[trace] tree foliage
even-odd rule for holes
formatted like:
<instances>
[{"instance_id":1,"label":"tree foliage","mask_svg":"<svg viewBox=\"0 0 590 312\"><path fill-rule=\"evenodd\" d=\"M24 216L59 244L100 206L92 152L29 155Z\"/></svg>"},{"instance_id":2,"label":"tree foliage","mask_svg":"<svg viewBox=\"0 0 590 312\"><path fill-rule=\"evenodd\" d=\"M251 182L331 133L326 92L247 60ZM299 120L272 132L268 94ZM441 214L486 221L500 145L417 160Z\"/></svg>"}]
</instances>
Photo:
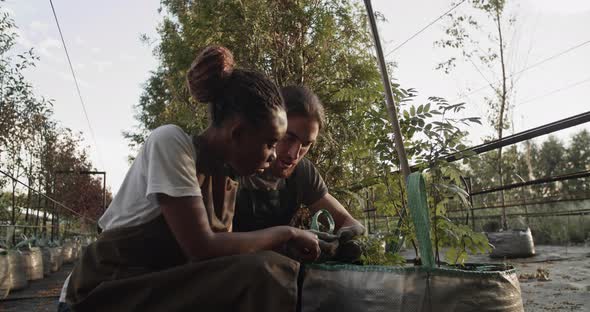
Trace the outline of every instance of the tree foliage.
<instances>
[{"instance_id":1,"label":"tree foliage","mask_svg":"<svg viewBox=\"0 0 590 312\"><path fill-rule=\"evenodd\" d=\"M0 13L0 168L5 174L0 175L0 189L4 191L2 195L2 222L12 219L13 210L17 224L33 224L37 222L37 217L29 214L29 209L22 215L22 209L29 208L44 211L44 219L48 213L55 213L57 208L65 217L74 215L69 212L38 195L37 191L55 198L67 193L62 198L64 205L73 208L74 212L96 219L102 212L102 184L96 177L82 176L66 181L57 179L56 170L89 170L93 167L88 158L80 138L69 130L62 127L54 120L51 101L36 95L32 86L25 77L25 70L32 68L39 59L32 49L20 53L16 46L17 39L16 26L8 13ZM20 185L17 180L29 185L35 192Z\"/></svg>"},{"instance_id":2,"label":"tree foliage","mask_svg":"<svg viewBox=\"0 0 590 312\"><path fill-rule=\"evenodd\" d=\"M363 137L369 124L365 118L371 106L382 106L382 87L374 58L371 52L371 38L366 30L365 15L361 7L348 1L320 1L316 0L294 1L210 1L164 0L161 7L166 14L163 22L159 27L159 42L153 51L160 61L158 69L154 71L146 83L144 92L137 107L139 128L127 134L132 145L141 144L146 134L157 126L167 123L175 123L190 133L198 132L206 127L207 119L204 105L195 105L186 88L185 79L186 72L197 53L206 45L219 44L227 46L234 54L239 66L255 69L264 72L281 86L292 84L305 84L315 91L325 105L328 117L327 125L310 156L318 166L324 177L332 185L344 186L357 182L352 173L350 155L360 150L368 150Z\"/></svg>"},{"instance_id":3,"label":"tree foliage","mask_svg":"<svg viewBox=\"0 0 590 312\"><path fill-rule=\"evenodd\" d=\"M185 74L193 59L202 48L211 44L221 44L232 50L239 65L264 72L280 86L291 84L306 84L321 98L327 112L327 123L309 156L316 165L333 192L350 208L355 216L362 217L364 210L371 206L377 207L379 214L392 216L391 231L398 226L392 220L400 217L405 205L405 187L396 172L398 157L394 150L391 127L385 106L382 86L364 8L355 2L346 0L214 1L163 0L161 10L165 13L164 20L158 28L158 38L143 38L147 42L157 42L153 50L160 63L145 84L144 91L136 108L139 126L126 134L132 146L138 147L150 131L165 123L175 123L189 133L196 133L208 124L204 106L193 102L186 87ZM464 149L465 127L475 122L480 123L479 118L455 118L464 107L464 103L449 103L440 97L431 97L424 103L415 103L417 91L411 88L405 89L393 80L393 91L400 114L401 129L409 159L415 163L425 163L421 168L443 165L438 160L440 156ZM400 225L404 234L413 235L407 219ZM368 193L375 195L369 202L366 197ZM388 64L390 70L394 71L394 64ZM453 171L445 168L445 174Z\"/></svg>"},{"instance_id":4,"label":"tree foliage","mask_svg":"<svg viewBox=\"0 0 590 312\"><path fill-rule=\"evenodd\" d=\"M449 23L443 39L436 41L435 45L444 48L458 49L464 61L471 63L477 72L486 80L493 92L491 96L485 96L484 101L488 105L489 121L495 130L497 139L502 139L503 131L509 128L508 116L511 95L514 90L514 80L508 70L508 48L506 35L509 31L508 27L512 27L515 21L514 17L507 17L506 8L507 4L505 0L469 0L470 9L469 13L452 13L448 15ZM449 73L456 65L458 57L452 57L438 64L437 68ZM502 146L497 151L497 169L498 177L503 185ZM482 65L492 75L492 79L488 78L481 69ZM506 213L503 209L503 227L506 228ZM501 201L504 204L504 192L500 191ZM480 37L485 37L489 40L482 42Z\"/></svg>"}]
</instances>

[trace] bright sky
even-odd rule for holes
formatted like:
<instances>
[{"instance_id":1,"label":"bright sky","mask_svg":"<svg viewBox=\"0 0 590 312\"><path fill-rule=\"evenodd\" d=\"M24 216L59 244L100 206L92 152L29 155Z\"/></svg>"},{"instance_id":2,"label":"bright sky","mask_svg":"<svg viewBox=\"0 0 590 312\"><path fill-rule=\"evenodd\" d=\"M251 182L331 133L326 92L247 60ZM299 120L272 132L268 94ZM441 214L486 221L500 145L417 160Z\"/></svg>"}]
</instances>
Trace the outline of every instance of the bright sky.
<instances>
[{"instance_id":1,"label":"bright sky","mask_svg":"<svg viewBox=\"0 0 590 312\"><path fill-rule=\"evenodd\" d=\"M41 59L35 68L26 74L33 83L37 94L55 100L55 117L62 125L84 133L93 162L98 170L107 170L107 183L113 192L117 191L129 166L127 160L130 150L121 133L135 126L133 106L137 103L142 90L142 85L157 65L150 48L139 40L139 35L145 33L153 37L160 18L158 0L113 0L91 1L57 0L53 1L79 82L96 142L91 137L69 70L48 0L7 0L2 5L16 20L20 33L19 48L34 47ZM514 131L517 132L587 111L590 106L587 102L587 92L590 88L590 43L569 53L523 73L517 84L518 92L514 101ZM543 59L590 40L590 2L585 0L522 0L518 9L516 33L510 35L514 47L507 61L512 71L518 71ZM444 23L439 21L387 58L400 64L393 76L404 86L418 89L423 99L427 96L439 96L456 101L467 88L476 89L487 84L485 80L469 62L461 66L451 75L446 75L433 69L448 53L433 47L433 42L441 36ZM412 1L373 0L374 8L384 14L388 22L379 26L386 53L405 40L451 7L451 1L416 0ZM488 89L461 100L469 103L465 116L481 116L486 110L482 99ZM481 137L493 133L489 125L471 129L473 144L481 143ZM583 125L558 134L565 139L573 132L590 125ZM494 73L482 70L487 79L493 80Z\"/></svg>"}]
</instances>

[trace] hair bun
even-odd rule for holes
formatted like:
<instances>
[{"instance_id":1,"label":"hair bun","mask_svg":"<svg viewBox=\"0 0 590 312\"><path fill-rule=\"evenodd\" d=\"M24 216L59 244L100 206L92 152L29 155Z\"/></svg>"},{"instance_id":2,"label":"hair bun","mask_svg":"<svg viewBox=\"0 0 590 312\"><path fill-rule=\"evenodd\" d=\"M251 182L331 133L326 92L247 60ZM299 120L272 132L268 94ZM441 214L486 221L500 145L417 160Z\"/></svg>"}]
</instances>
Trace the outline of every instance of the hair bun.
<instances>
[{"instance_id":1,"label":"hair bun","mask_svg":"<svg viewBox=\"0 0 590 312\"><path fill-rule=\"evenodd\" d=\"M193 62L188 72L187 77L188 86L191 94L197 101L205 103L213 102L219 93L223 91L224 82L231 74L235 65L232 53L226 48L222 46L208 46L199 54Z\"/></svg>"}]
</instances>

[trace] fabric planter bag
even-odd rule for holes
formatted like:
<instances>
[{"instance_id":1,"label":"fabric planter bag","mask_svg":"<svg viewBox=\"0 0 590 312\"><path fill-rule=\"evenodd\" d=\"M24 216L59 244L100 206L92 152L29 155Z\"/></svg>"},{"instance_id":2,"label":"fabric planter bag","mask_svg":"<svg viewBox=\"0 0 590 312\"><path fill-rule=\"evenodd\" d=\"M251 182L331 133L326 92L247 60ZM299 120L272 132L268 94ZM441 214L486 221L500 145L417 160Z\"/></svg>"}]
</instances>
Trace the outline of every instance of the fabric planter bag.
<instances>
[{"instance_id":1,"label":"fabric planter bag","mask_svg":"<svg viewBox=\"0 0 590 312\"><path fill-rule=\"evenodd\" d=\"M499 232L490 232L486 233L489 241L494 247L489 256L493 258L521 258L534 256L535 254L534 244L532 234L530 228L523 230L516 230L516 229Z\"/></svg>"},{"instance_id":2,"label":"fabric planter bag","mask_svg":"<svg viewBox=\"0 0 590 312\"><path fill-rule=\"evenodd\" d=\"M452 266L436 267L430 238L428 210L424 182L420 173L413 173L408 179L408 200L411 216L415 226L423 265L416 267L366 266L342 264L315 264L305 265L301 278L301 311L306 312L354 312L358 311L419 312L433 311L442 312L490 311L501 312L524 312L517 273L512 267L499 265L477 264L467 264L463 266Z\"/></svg>"},{"instance_id":3,"label":"fabric planter bag","mask_svg":"<svg viewBox=\"0 0 590 312\"><path fill-rule=\"evenodd\" d=\"M8 254L6 250L4 250L0 250L0 255L0 298L2 298L6 296L8 292L9 288L7 285L9 278Z\"/></svg>"},{"instance_id":4,"label":"fabric planter bag","mask_svg":"<svg viewBox=\"0 0 590 312\"><path fill-rule=\"evenodd\" d=\"M24 260L26 276L27 280L38 280L44 278L44 265L42 252L39 247L32 247L29 249L21 252Z\"/></svg>"},{"instance_id":5,"label":"fabric planter bag","mask_svg":"<svg viewBox=\"0 0 590 312\"><path fill-rule=\"evenodd\" d=\"M28 287L28 281L26 275L24 258L19 251L15 250L8 250L5 255L0 255L0 258L4 258L6 262L4 266L6 269L6 273L0 286L0 290L3 292L22 289Z\"/></svg>"},{"instance_id":6,"label":"fabric planter bag","mask_svg":"<svg viewBox=\"0 0 590 312\"><path fill-rule=\"evenodd\" d=\"M48 276L51 272L52 263L51 260L51 249L47 247L41 247L41 250L43 262L43 270L44 276Z\"/></svg>"},{"instance_id":7,"label":"fabric planter bag","mask_svg":"<svg viewBox=\"0 0 590 312\"><path fill-rule=\"evenodd\" d=\"M72 263L74 260L74 246L73 242L69 241L66 241L62 247L63 261L63 263L67 264L68 263Z\"/></svg>"},{"instance_id":8,"label":"fabric planter bag","mask_svg":"<svg viewBox=\"0 0 590 312\"><path fill-rule=\"evenodd\" d=\"M62 249L61 247L51 247L50 249L49 247L50 263L50 271L53 272L57 272L61 268L63 260Z\"/></svg>"}]
</instances>

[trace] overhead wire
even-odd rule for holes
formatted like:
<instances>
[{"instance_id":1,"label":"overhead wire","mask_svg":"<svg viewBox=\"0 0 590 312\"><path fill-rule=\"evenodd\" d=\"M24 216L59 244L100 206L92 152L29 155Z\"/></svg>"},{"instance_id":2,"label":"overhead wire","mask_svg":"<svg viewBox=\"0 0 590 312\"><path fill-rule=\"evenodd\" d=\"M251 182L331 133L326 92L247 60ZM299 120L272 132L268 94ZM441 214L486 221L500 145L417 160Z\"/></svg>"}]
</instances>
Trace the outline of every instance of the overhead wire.
<instances>
[{"instance_id":1,"label":"overhead wire","mask_svg":"<svg viewBox=\"0 0 590 312\"><path fill-rule=\"evenodd\" d=\"M450 13L466 1L467 0L463 0L456 4L444 13L435 19L404 41L395 47L389 52L384 56L386 57L398 50L410 41L412 40L423 32L448 14Z\"/></svg>"},{"instance_id":2,"label":"overhead wire","mask_svg":"<svg viewBox=\"0 0 590 312\"><path fill-rule=\"evenodd\" d=\"M494 88L492 83L491 82L483 73L475 63L470 59L469 60L473 66L480 75L489 85L494 91L495 92L497 92ZM483 115L484 117L485 113L484 111L477 101L476 103L476 107L482 117Z\"/></svg>"},{"instance_id":3,"label":"overhead wire","mask_svg":"<svg viewBox=\"0 0 590 312\"><path fill-rule=\"evenodd\" d=\"M507 79L511 77L522 73L546 63L550 61L582 47L589 43L590 43L590 40L588 40L571 47L556 54L552 55L533 64L521 70L511 74L507 76ZM490 85L485 85L475 89L451 102L454 102L467 97L472 94L479 92L487 88ZM496 83L501 83L501 79L500 81L496 81Z\"/></svg>"},{"instance_id":4,"label":"overhead wire","mask_svg":"<svg viewBox=\"0 0 590 312\"><path fill-rule=\"evenodd\" d=\"M556 93L558 93L585 83L590 82L590 77L587 77L587 78L567 85L551 91L539 96L529 98L519 103L517 107L515 108L519 108L521 107L525 104L529 103Z\"/></svg>"},{"instance_id":5,"label":"overhead wire","mask_svg":"<svg viewBox=\"0 0 590 312\"><path fill-rule=\"evenodd\" d=\"M49 0L53 14L59 33L64 50L75 85L76 89L83 111L92 139L100 162L102 167L104 167L104 163L102 155L98 146L97 142L87 111L85 103L83 99L78 80L73 67L69 53L67 47L63 34L52 0Z\"/></svg>"}]
</instances>

